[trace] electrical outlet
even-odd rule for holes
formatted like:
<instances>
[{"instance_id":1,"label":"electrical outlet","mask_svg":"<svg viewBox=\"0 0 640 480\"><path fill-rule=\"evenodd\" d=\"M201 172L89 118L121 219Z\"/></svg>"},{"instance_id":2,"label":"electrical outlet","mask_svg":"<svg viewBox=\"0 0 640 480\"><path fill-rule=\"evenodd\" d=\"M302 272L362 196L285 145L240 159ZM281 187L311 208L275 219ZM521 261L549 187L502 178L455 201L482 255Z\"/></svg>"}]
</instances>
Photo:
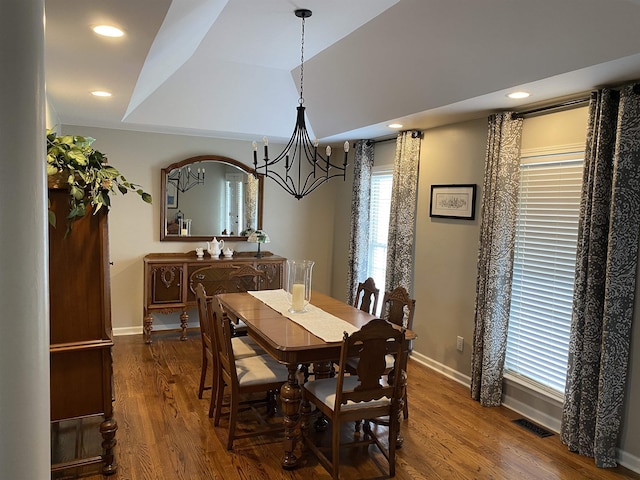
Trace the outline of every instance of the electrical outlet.
<instances>
[{"instance_id":1,"label":"electrical outlet","mask_svg":"<svg viewBox=\"0 0 640 480\"><path fill-rule=\"evenodd\" d=\"M457 339L457 343L456 347L458 351L462 352L463 351L464 343L464 338L460 336L458 336Z\"/></svg>"}]
</instances>

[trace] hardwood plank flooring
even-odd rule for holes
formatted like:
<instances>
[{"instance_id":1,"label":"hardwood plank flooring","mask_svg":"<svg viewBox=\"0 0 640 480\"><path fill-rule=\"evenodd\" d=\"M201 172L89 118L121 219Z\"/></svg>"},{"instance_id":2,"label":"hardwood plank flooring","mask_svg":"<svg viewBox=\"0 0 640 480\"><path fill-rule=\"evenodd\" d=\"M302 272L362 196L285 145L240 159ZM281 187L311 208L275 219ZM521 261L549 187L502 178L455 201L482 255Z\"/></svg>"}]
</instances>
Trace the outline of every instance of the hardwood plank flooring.
<instances>
[{"instance_id":1,"label":"hardwood plank flooring","mask_svg":"<svg viewBox=\"0 0 640 480\"><path fill-rule=\"evenodd\" d=\"M281 470L281 434L237 440L231 453L225 449L227 423L224 416L220 427L214 427L207 415L210 391L206 391L202 400L197 399L201 352L199 332L190 330L187 341L181 342L176 332L154 333L152 345L145 345L141 336L116 337L114 350L115 414L118 425L116 455L119 471L109 478L114 480L275 479L326 479L331 477L310 452L304 453L300 467L292 471ZM592 459L568 452L557 435L541 438L513 423L519 415L505 408L483 408L470 399L468 388L410 360L408 369L409 383L410 418L403 423L404 446L397 453L396 479L640 479L639 475L621 467L614 469L597 469ZM341 456L341 477L347 479L387 479L387 464L374 446L353 451L345 449ZM353 426L348 424L342 431L345 438L352 436ZM97 474L85 478L100 480L102 476Z\"/></svg>"}]
</instances>

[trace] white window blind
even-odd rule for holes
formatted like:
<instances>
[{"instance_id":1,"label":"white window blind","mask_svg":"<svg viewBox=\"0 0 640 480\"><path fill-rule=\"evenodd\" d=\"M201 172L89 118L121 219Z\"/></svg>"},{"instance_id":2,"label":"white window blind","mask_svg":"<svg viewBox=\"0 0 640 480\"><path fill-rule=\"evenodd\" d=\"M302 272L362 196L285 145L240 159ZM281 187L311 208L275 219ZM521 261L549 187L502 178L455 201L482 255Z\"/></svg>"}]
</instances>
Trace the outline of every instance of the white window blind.
<instances>
[{"instance_id":1,"label":"white window blind","mask_svg":"<svg viewBox=\"0 0 640 480\"><path fill-rule=\"evenodd\" d=\"M368 258L368 276L373 278L377 287L384 291L386 272L386 261L391 199L392 183L392 172L387 169L374 169L372 173L371 182L371 187L369 233ZM377 305L379 310L381 305Z\"/></svg>"},{"instance_id":2,"label":"white window blind","mask_svg":"<svg viewBox=\"0 0 640 480\"><path fill-rule=\"evenodd\" d=\"M244 195L243 186L243 174L228 173L225 175L226 191L226 204L228 208L226 222L226 230L230 235L239 234L241 227L239 221L244 215L244 204L243 199Z\"/></svg>"},{"instance_id":3,"label":"white window blind","mask_svg":"<svg viewBox=\"0 0 640 480\"><path fill-rule=\"evenodd\" d=\"M520 169L520 186L517 219L512 291L505 369L507 373L512 373L558 394L563 394L565 386L573 294L578 224L582 179L583 151L522 158Z\"/></svg>"}]
</instances>

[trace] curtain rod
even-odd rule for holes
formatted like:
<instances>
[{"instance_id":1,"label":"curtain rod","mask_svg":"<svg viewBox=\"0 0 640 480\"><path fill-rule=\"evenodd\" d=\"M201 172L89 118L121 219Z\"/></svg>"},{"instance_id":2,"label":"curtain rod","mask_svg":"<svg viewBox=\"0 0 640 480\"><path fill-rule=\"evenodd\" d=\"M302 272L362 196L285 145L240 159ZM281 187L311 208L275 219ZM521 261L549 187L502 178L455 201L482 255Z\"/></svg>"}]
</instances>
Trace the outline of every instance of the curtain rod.
<instances>
[{"instance_id":1,"label":"curtain rod","mask_svg":"<svg viewBox=\"0 0 640 480\"><path fill-rule=\"evenodd\" d=\"M372 139L366 140L368 146L369 145L378 143L382 143L392 141L396 141L398 137L398 135L396 135L391 137L383 139L377 140ZM416 129L412 129L410 130L406 130L402 132L411 132L412 134L412 138L422 138L423 131Z\"/></svg>"},{"instance_id":2,"label":"curtain rod","mask_svg":"<svg viewBox=\"0 0 640 480\"><path fill-rule=\"evenodd\" d=\"M523 117L536 114L545 112L551 110L555 110L578 106L590 102L590 96L587 96L576 99L570 100L563 102L538 108L527 110L520 112L515 112L513 117Z\"/></svg>"},{"instance_id":3,"label":"curtain rod","mask_svg":"<svg viewBox=\"0 0 640 480\"><path fill-rule=\"evenodd\" d=\"M391 141L395 141L397 140L397 136L393 136L385 139L377 140L366 140L366 141L368 145L380 143L383 143Z\"/></svg>"},{"instance_id":4,"label":"curtain rod","mask_svg":"<svg viewBox=\"0 0 640 480\"><path fill-rule=\"evenodd\" d=\"M582 97L546 106L514 113L513 115L515 118L538 114L552 110L556 110L579 106L580 105L589 103L591 96ZM366 141L368 145L398 140L396 135L385 139L377 140L370 139ZM640 84L636 84L633 91L640 90Z\"/></svg>"}]
</instances>

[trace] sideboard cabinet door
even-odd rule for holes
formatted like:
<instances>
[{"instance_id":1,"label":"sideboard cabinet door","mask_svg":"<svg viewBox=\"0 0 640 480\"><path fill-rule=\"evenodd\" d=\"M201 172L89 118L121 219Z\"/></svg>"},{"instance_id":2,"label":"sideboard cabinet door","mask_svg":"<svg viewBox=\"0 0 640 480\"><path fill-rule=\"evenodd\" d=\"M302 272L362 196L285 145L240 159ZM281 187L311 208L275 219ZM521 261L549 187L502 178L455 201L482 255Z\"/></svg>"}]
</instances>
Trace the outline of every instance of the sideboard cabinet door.
<instances>
[{"instance_id":1,"label":"sideboard cabinet door","mask_svg":"<svg viewBox=\"0 0 640 480\"><path fill-rule=\"evenodd\" d=\"M166 265L153 265L151 272L152 279L151 282L152 303L158 305L174 303L183 303L182 293L183 277L183 265L168 264Z\"/></svg>"},{"instance_id":2,"label":"sideboard cabinet door","mask_svg":"<svg viewBox=\"0 0 640 480\"><path fill-rule=\"evenodd\" d=\"M208 295L245 291L246 287L233 278L231 274L248 265L265 272L266 282L262 289L283 289L285 275L284 270L286 258L269 254L259 259L249 252L239 252L231 258L197 258L194 251L186 253L152 253L144 256L144 279L143 334L145 343L151 343L151 334L153 326L153 314L180 311L181 340L186 340L186 336L189 316L187 310L196 306L195 288L198 283L202 283Z\"/></svg>"}]
</instances>

